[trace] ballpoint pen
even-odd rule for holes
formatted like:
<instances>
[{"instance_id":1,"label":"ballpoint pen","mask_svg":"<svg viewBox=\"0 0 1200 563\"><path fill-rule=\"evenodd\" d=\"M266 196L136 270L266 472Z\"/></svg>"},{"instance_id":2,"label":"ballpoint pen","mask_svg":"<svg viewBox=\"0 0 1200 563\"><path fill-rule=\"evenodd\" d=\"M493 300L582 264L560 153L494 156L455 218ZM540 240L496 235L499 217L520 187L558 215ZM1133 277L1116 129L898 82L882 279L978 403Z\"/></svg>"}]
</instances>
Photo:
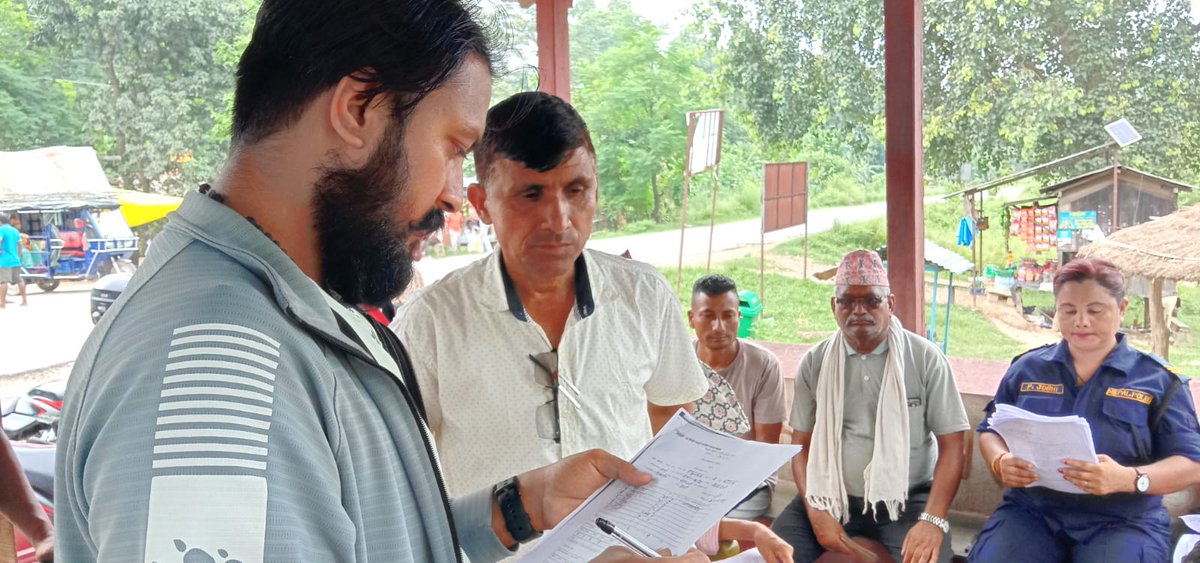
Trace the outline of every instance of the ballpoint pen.
<instances>
[{"instance_id":1,"label":"ballpoint pen","mask_svg":"<svg viewBox=\"0 0 1200 563\"><path fill-rule=\"evenodd\" d=\"M604 518L597 518L595 523L603 532L612 536L626 546L644 556L651 558L661 558L661 555L638 540L629 535Z\"/></svg>"}]
</instances>

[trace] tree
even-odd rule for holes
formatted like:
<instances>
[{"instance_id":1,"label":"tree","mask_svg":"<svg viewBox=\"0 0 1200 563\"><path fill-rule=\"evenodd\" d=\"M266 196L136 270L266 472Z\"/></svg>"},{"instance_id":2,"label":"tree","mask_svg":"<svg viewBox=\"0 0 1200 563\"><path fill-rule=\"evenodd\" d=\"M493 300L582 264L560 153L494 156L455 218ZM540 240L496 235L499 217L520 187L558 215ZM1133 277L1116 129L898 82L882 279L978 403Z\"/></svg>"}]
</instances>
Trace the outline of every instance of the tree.
<instances>
[{"instance_id":1,"label":"tree","mask_svg":"<svg viewBox=\"0 0 1200 563\"><path fill-rule=\"evenodd\" d=\"M235 74L230 61L218 54L241 39L255 3L220 0L195 0L183 3L166 0L122 0L118 2L95 2L87 0L28 0L28 10L37 27L37 37L43 44L61 47L68 59L76 61L79 74L101 85L79 88L78 102L83 118L82 129L86 138L105 159L114 183L125 188L179 193L203 179L209 179L227 150L227 139L215 138L220 116L226 112Z\"/></svg>"},{"instance_id":2,"label":"tree","mask_svg":"<svg viewBox=\"0 0 1200 563\"><path fill-rule=\"evenodd\" d=\"M1122 160L1180 179L1200 179L1200 34L1191 19L1188 0L969 0L953 5L933 3L927 7L926 60L927 140L932 171L951 174L964 162L973 162L985 170L1001 170L1009 163L1036 164L1109 141L1102 126L1121 117L1129 118L1145 139L1122 153Z\"/></svg>"},{"instance_id":3,"label":"tree","mask_svg":"<svg viewBox=\"0 0 1200 563\"><path fill-rule=\"evenodd\" d=\"M965 0L956 2L926 2L925 61L926 165L932 175L951 178L968 161L983 175L994 175L1057 158L1108 141L1102 125L1126 116L1146 139L1121 155L1124 161L1184 180L1200 178L1200 36L1190 17L1188 0ZM781 2L770 0L711 0L706 14L713 37L726 41L720 76L735 90L734 100L754 117L755 126L771 146L797 142L815 134L835 137L854 150L875 153L882 134L883 99L882 0L836 0Z\"/></svg>"},{"instance_id":4,"label":"tree","mask_svg":"<svg viewBox=\"0 0 1200 563\"><path fill-rule=\"evenodd\" d=\"M573 100L589 125L597 149L602 206L610 215L633 219L648 218L661 223L667 218L670 202L679 200L682 191L667 188L681 185L687 128L685 112L712 106L716 98L707 76L702 70L703 49L683 37L677 38L664 51L659 48L664 32L632 11L628 0L613 0L607 10L589 10L588 4L582 2L576 8L579 18L572 46L575 66Z\"/></svg>"},{"instance_id":5,"label":"tree","mask_svg":"<svg viewBox=\"0 0 1200 563\"><path fill-rule=\"evenodd\" d=\"M26 150L45 146L75 142L75 124L71 111L73 89L71 83L54 80L49 62L53 55L48 49L36 47L32 44L33 26L22 4L13 0L0 0L0 150Z\"/></svg>"}]
</instances>

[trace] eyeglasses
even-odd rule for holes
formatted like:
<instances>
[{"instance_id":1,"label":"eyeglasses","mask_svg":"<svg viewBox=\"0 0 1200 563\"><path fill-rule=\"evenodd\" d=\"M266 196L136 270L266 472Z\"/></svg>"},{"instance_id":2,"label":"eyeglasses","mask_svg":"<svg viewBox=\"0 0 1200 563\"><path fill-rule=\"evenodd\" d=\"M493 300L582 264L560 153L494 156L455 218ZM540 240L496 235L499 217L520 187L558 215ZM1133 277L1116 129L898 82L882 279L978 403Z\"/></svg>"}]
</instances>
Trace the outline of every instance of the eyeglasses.
<instances>
[{"instance_id":1,"label":"eyeglasses","mask_svg":"<svg viewBox=\"0 0 1200 563\"><path fill-rule=\"evenodd\" d=\"M845 310L850 311L855 309L857 304L861 304L866 310L875 310L881 307L886 300L887 296L881 297L866 297L857 298L847 297L839 297L834 300L839 308Z\"/></svg>"},{"instance_id":2,"label":"eyeglasses","mask_svg":"<svg viewBox=\"0 0 1200 563\"><path fill-rule=\"evenodd\" d=\"M537 408L535 415L535 422L538 436L543 439L553 440L556 444L561 442L561 434L559 418L559 404L558 400L560 393L577 409L582 408L578 400L579 391L570 381L558 378L558 359L556 350L535 355L531 354L527 357L535 364L534 375L535 381L551 391L551 399Z\"/></svg>"}]
</instances>

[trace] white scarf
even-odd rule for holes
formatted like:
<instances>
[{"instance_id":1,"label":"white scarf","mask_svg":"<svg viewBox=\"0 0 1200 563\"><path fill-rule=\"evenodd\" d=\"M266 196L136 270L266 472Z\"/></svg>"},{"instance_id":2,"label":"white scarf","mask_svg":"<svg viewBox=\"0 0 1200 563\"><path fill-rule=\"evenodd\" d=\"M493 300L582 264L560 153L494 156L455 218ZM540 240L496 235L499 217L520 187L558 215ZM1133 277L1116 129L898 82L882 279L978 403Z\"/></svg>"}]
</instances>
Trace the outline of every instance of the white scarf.
<instances>
[{"instance_id":1,"label":"white scarf","mask_svg":"<svg viewBox=\"0 0 1200 563\"><path fill-rule=\"evenodd\" d=\"M904 508L909 486L909 420L902 359L906 352L902 324L892 315L887 339L888 347L876 416L872 459L864 471L865 487L864 515L869 508L874 513L877 503L884 503L892 520L896 520ZM823 356L815 394L817 409L815 424L809 451L806 482L806 499L812 507L829 513L843 523L848 521L848 501L842 471L842 438L845 385L844 367L846 355L844 335L839 330L832 338Z\"/></svg>"}]
</instances>

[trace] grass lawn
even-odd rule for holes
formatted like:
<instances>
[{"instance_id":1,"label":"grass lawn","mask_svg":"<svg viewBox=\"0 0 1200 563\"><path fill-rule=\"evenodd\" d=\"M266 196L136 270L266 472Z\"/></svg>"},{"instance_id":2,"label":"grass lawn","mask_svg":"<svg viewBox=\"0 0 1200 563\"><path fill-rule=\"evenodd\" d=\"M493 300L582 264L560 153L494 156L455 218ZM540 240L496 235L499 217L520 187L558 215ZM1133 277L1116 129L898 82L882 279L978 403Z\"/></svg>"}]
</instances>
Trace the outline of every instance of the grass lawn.
<instances>
[{"instance_id":1,"label":"grass lawn","mask_svg":"<svg viewBox=\"0 0 1200 563\"><path fill-rule=\"evenodd\" d=\"M1021 351L1021 346L997 331L981 314L957 305L953 310L949 351L951 355L982 358L1007 359ZM837 264L845 253L860 248L874 249L886 243L886 225L884 217L867 221L835 225L832 230L811 236L809 240L809 258L817 263ZM1194 284L1181 284L1177 287L1183 303L1179 318L1193 329L1191 345L1186 345L1186 339L1171 346L1170 360L1180 371L1200 378L1200 289ZM951 201L926 205L926 234L929 239L969 258L969 249L954 246L958 219L962 214L961 202ZM988 264L1002 261L1004 240L997 200L994 205L990 200L986 207L993 226L982 234ZM1053 309L1053 295L1044 292L1024 291L1022 297L1023 305ZM1144 305L1142 299L1132 299L1122 326L1141 325L1144 318ZM774 253L791 256L803 256L803 240L797 239L776 246ZM1139 335L1132 341L1135 347L1149 351L1149 336ZM1014 239L1010 242L1017 257L1022 256L1024 244ZM756 267L749 267L753 272L753 288L758 287ZM1003 340L992 339L992 331ZM1048 255L1040 255L1038 260L1044 260ZM768 280L768 295L772 291ZM986 332L973 332L974 328Z\"/></svg>"},{"instance_id":2,"label":"grass lawn","mask_svg":"<svg viewBox=\"0 0 1200 563\"><path fill-rule=\"evenodd\" d=\"M833 286L808 280L802 280L769 271L765 277L764 315L756 321L757 339L769 341L793 343L816 343L830 336L838 328L829 304ZM1002 360L1008 360L1025 349L1021 344L1001 332L979 313L966 307L953 306L948 353L955 356ZM716 271L732 277L741 289L750 289L758 293L759 275L756 259L740 259L726 263ZM685 311L690 307L690 289L695 280L706 273L703 268L685 267L683 273L683 287L682 306ZM673 286L676 277L676 268L662 268L662 273ZM939 314L944 314L944 305L939 309Z\"/></svg>"},{"instance_id":3,"label":"grass lawn","mask_svg":"<svg viewBox=\"0 0 1200 563\"><path fill-rule=\"evenodd\" d=\"M837 264L845 254L858 248L875 249L886 243L886 223L884 217L870 220L852 223L835 222L832 229L809 237L808 250L810 260L819 264ZM804 256L804 242L801 237L781 244L773 248L773 253L800 257Z\"/></svg>"}]
</instances>

